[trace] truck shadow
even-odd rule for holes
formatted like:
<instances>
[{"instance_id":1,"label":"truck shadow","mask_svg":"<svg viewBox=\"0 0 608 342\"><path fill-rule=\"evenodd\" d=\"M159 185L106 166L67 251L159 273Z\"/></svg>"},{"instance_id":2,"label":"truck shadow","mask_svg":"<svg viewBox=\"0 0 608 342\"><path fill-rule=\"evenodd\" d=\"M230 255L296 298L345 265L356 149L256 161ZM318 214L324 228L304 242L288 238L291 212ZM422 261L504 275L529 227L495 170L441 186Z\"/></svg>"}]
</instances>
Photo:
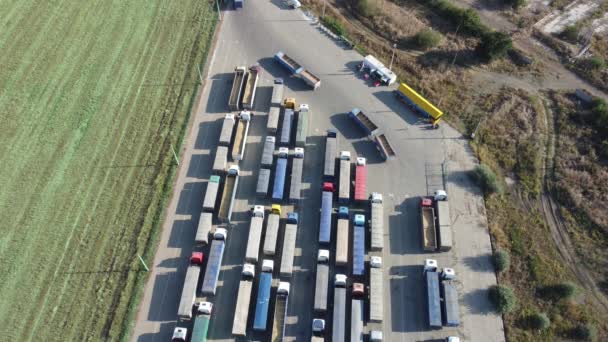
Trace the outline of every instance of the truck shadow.
<instances>
[{"instance_id":1,"label":"truck shadow","mask_svg":"<svg viewBox=\"0 0 608 342\"><path fill-rule=\"evenodd\" d=\"M426 300L425 287L422 276L422 267L415 265L392 266L388 272L393 276L390 280L390 298L392 330L400 332L407 332L424 331L426 322Z\"/></svg>"},{"instance_id":2,"label":"truck shadow","mask_svg":"<svg viewBox=\"0 0 608 342\"><path fill-rule=\"evenodd\" d=\"M184 245L190 247L191 243L190 242L194 240L196 233L197 225L199 217L201 213L193 215L191 219L181 220L175 220L172 225L169 240L167 246L171 248L181 248L186 249Z\"/></svg>"},{"instance_id":3,"label":"truck shadow","mask_svg":"<svg viewBox=\"0 0 608 342\"><path fill-rule=\"evenodd\" d=\"M208 83L210 88L207 103L205 109L205 113L222 113L228 111L228 106L227 106L229 94L232 86L232 82L234 75L233 73L217 73L210 78L210 83Z\"/></svg>"},{"instance_id":4,"label":"truck shadow","mask_svg":"<svg viewBox=\"0 0 608 342\"><path fill-rule=\"evenodd\" d=\"M183 286L185 274L186 264L178 266L178 272L171 272L156 275L147 320L157 322L161 321L176 321L178 308L181 292Z\"/></svg>"},{"instance_id":5,"label":"truck shadow","mask_svg":"<svg viewBox=\"0 0 608 342\"><path fill-rule=\"evenodd\" d=\"M255 102L253 108L254 112L262 112L264 116L269 110L273 87L271 86L258 86L256 90L255 97ZM256 113L256 118L255 116L254 122L260 118L260 114Z\"/></svg>"},{"instance_id":6,"label":"truck shadow","mask_svg":"<svg viewBox=\"0 0 608 342\"><path fill-rule=\"evenodd\" d=\"M470 312L474 314L482 314L486 315L495 312L494 308L488 298L488 289L477 289L462 295L461 293L460 298L461 296L460 304L465 306L468 310Z\"/></svg>"},{"instance_id":7,"label":"truck shadow","mask_svg":"<svg viewBox=\"0 0 608 342\"><path fill-rule=\"evenodd\" d=\"M332 124L339 132L343 137L350 140L357 139L365 139L365 133L348 117L348 113L346 112L344 113L335 113L330 116L330 120Z\"/></svg>"},{"instance_id":8,"label":"truck shadow","mask_svg":"<svg viewBox=\"0 0 608 342\"><path fill-rule=\"evenodd\" d=\"M359 140L352 143L358 157L366 157L366 164L377 164L385 162L380 155L380 153L376 147L375 143L369 140Z\"/></svg>"},{"instance_id":9,"label":"truck shadow","mask_svg":"<svg viewBox=\"0 0 608 342\"><path fill-rule=\"evenodd\" d=\"M312 91L312 88L304 83L304 81L292 75L276 61L275 61L273 57L265 57L258 60L259 65L270 74L274 78L282 78L286 87L293 91ZM285 97L289 96L289 94L285 94ZM271 52L276 53L277 51Z\"/></svg>"},{"instance_id":10,"label":"truck shadow","mask_svg":"<svg viewBox=\"0 0 608 342\"><path fill-rule=\"evenodd\" d=\"M195 141L194 148L198 150L207 149L214 151L218 141L220 133L224 118L221 117L213 121L209 121L201 122L198 129L197 136Z\"/></svg>"},{"instance_id":11,"label":"truck shadow","mask_svg":"<svg viewBox=\"0 0 608 342\"><path fill-rule=\"evenodd\" d=\"M392 254L425 254L421 246L420 217L418 211L419 197L408 197L399 205L395 205L395 215L389 216L390 244L390 249Z\"/></svg>"},{"instance_id":12,"label":"truck shadow","mask_svg":"<svg viewBox=\"0 0 608 342\"><path fill-rule=\"evenodd\" d=\"M188 182L190 183L185 183L183 189L181 190L175 214L180 215L199 215L202 207L203 196L204 182Z\"/></svg>"},{"instance_id":13,"label":"truck shadow","mask_svg":"<svg viewBox=\"0 0 608 342\"><path fill-rule=\"evenodd\" d=\"M176 325L174 322L165 322L160 324L160 331L157 333L149 333L140 335L137 339L137 342L147 342L162 341L166 341L170 340L171 336L172 336L173 330Z\"/></svg>"},{"instance_id":14,"label":"truck shadow","mask_svg":"<svg viewBox=\"0 0 608 342\"><path fill-rule=\"evenodd\" d=\"M411 125L424 126L430 126L422 117L413 112L403 103L398 100L394 94L393 90L380 90L373 93L376 98L387 106L392 111L398 115L407 123Z\"/></svg>"},{"instance_id":15,"label":"truck shadow","mask_svg":"<svg viewBox=\"0 0 608 342\"><path fill-rule=\"evenodd\" d=\"M469 257L465 257L463 260L464 265L474 271L481 272L487 272L494 273L494 267L493 267L490 254L483 254L481 255L473 256Z\"/></svg>"},{"instance_id":16,"label":"truck shadow","mask_svg":"<svg viewBox=\"0 0 608 342\"><path fill-rule=\"evenodd\" d=\"M211 173L211 169L213 161L213 156L209 153L203 153L199 154L192 154L190 162L188 166L187 177L202 179L208 179Z\"/></svg>"}]
</instances>

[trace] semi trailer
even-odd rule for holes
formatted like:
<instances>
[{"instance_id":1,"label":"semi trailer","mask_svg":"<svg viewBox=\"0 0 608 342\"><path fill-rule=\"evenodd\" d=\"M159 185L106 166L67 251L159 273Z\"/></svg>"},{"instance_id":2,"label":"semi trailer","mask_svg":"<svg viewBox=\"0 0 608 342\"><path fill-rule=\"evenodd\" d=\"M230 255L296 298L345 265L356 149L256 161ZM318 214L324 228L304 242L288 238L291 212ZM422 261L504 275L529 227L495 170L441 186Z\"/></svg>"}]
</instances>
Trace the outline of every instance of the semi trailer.
<instances>
[{"instance_id":1,"label":"semi trailer","mask_svg":"<svg viewBox=\"0 0 608 342\"><path fill-rule=\"evenodd\" d=\"M333 192L334 190L333 183L325 182L322 189L322 202L320 219L319 232L319 243L324 244L329 244L331 240L331 226L333 206Z\"/></svg>"},{"instance_id":2,"label":"semi trailer","mask_svg":"<svg viewBox=\"0 0 608 342\"><path fill-rule=\"evenodd\" d=\"M244 264L240 280L234 317L232 330L232 334L238 336L246 336L247 324L249 310L253 283L255 276L255 266L252 264Z\"/></svg>"},{"instance_id":3,"label":"semi trailer","mask_svg":"<svg viewBox=\"0 0 608 342\"><path fill-rule=\"evenodd\" d=\"M233 161L238 162L244 158L245 151L250 124L252 117L252 113L248 111L242 111L238 117L238 121L236 125L236 132L233 145L231 154Z\"/></svg>"},{"instance_id":4,"label":"semi trailer","mask_svg":"<svg viewBox=\"0 0 608 342\"><path fill-rule=\"evenodd\" d=\"M238 165L232 165L229 169L226 178L224 188L222 194L218 216L218 220L225 222L230 222L234 203L234 199L237 191L239 175L240 171Z\"/></svg>"},{"instance_id":5,"label":"semi trailer","mask_svg":"<svg viewBox=\"0 0 608 342\"><path fill-rule=\"evenodd\" d=\"M340 169L339 190L339 194L338 201L342 204L347 204L350 200L351 172L351 156L349 151L340 151Z\"/></svg>"},{"instance_id":6,"label":"semi trailer","mask_svg":"<svg viewBox=\"0 0 608 342\"><path fill-rule=\"evenodd\" d=\"M253 329L257 331L265 331L267 327L267 321L272 281L272 274L274 266L274 262L271 260L264 260L263 263L258 290Z\"/></svg>"},{"instance_id":7,"label":"semi trailer","mask_svg":"<svg viewBox=\"0 0 608 342\"><path fill-rule=\"evenodd\" d=\"M214 239L211 244L210 250L204 277L200 292L205 295L215 295L218 280L225 247L225 242L227 235L227 230L223 228L217 228L214 233Z\"/></svg>"},{"instance_id":8,"label":"semi trailer","mask_svg":"<svg viewBox=\"0 0 608 342\"><path fill-rule=\"evenodd\" d=\"M302 176L303 172L304 156L304 149L299 147L295 147L293 156L291 172L289 198L290 202L295 203L299 202L301 198Z\"/></svg>"},{"instance_id":9,"label":"semi trailer","mask_svg":"<svg viewBox=\"0 0 608 342\"><path fill-rule=\"evenodd\" d=\"M273 187L272 196L272 200L277 201L283 201L285 181L287 168L289 150L285 147L280 147L278 152L276 166L275 170Z\"/></svg>"},{"instance_id":10,"label":"semi trailer","mask_svg":"<svg viewBox=\"0 0 608 342\"><path fill-rule=\"evenodd\" d=\"M240 102L242 95L243 86L246 78L247 71L245 66L239 66L235 68L233 82L228 103L229 108L233 111L237 111L241 109L240 106Z\"/></svg>"},{"instance_id":11,"label":"semi trailer","mask_svg":"<svg viewBox=\"0 0 608 342\"><path fill-rule=\"evenodd\" d=\"M252 209L251 214L251 219L249 231L249 235L246 250L246 254L245 261L253 263L257 263L258 259L259 249L261 241L265 211L264 206L259 205L255 205Z\"/></svg>"},{"instance_id":12,"label":"semi trailer","mask_svg":"<svg viewBox=\"0 0 608 342\"><path fill-rule=\"evenodd\" d=\"M203 212L214 212L217 200L218 191L220 183L220 176L216 175L212 175L209 179L206 190L203 202Z\"/></svg>"},{"instance_id":13,"label":"semi trailer","mask_svg":"<svg viewBox=\"0 0 608 342\"><path fill-rule=\"evenodd\" d=\"M325 154L324 165L324 169L323 176L324 180L333 181L335 174L335 165L337 146L337 133L335 129L331 129L327 131L326 138Z\"/></svg>"},{"instance_id":14,"label":"semi trailer","mask_svg":"<svg viewBox=\"0 0 608 342\"><path fill-rule=\"evenodd\" d=\"M281 206L278 204L273 204L271 208L271 212L268 216L265 238L264 242L263 251L264 255L273 256L275 255L280 224Z\"/></svg>"},{"instance_id":15,"label":"semi trailer","mask_svg":"<svg viewBox=\"0 0 608 342\"><path fill-rule=\"evenodd\" d=\"M375 192L370 195L371 217L371 240L370 247L372 251L382 251L384 244L384 228L383 224L384 219L383 206L383 196L379 193Z\"/></svg>"},{"instance_id":16,"label":"semi trailer","mask_svg":"<svg viewBox=\"0 0 608 342\"><path fill-rule=\"evenodd\" d=\"M279 121L282 108L282 104L284 89L283 79L279 78L275 78L273 84L273 91L272 91L270 107L268 115L267 129L269 133L273 134L277 132L278 128Z\"/></svg>"},{"instance_id":17,"label":"semi trailer","mask_svg":"<svg viewBox=\"0 0 608 342\"><path fill-rule=\"evenodd\" d=\"M284 239L282 251L281 263L280 270L280 275L283 277L291 277L293 272L293 265L295 253L296 238L297 234L298 217L297 213L292 212L287 214L287 222L285 226Z\"/></svg>"},{"instance_id":18,"label":"semi trailer","mask_svg":"<svg viewBox=\"0 0 608 342\"><path fill-rule=\"evenodd\" d=\"M196 297L196 291L200 275L201 267L203 260L203 253L199 252L193 252L189 261L189 265L187 269L183 288L178 308L178 317L181 319L192 319L192 310Z\"/></svg>"}]
</instances>

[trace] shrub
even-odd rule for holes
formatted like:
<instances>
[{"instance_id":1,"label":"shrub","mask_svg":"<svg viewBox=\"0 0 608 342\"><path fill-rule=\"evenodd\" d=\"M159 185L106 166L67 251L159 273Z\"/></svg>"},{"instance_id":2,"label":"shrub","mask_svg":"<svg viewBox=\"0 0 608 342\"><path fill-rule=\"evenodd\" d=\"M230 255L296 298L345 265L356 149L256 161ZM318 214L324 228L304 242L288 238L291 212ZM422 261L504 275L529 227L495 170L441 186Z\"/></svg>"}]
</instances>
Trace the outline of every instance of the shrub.
<instances>
[{"instance_id":1,"label":"shrub","mask_svg":"<svg viewBox=\"0 0 608 342\"><path fill-rule=\"evenodd\" d=\"M321 19L322 23L327 27L333 32L338 35L344 35L345 30L341 23L340 24L339 20L330 16L322 16Z\"/></svg>"},{"instance_id":2,"label":"shrub","mask_svg":"<svg viewBox=\"0 0 608 342\"><path fill-rule=\"evenodd\" d=\"M453 4L446 0L429 0L426 4L434 9L445 19L451 22L454 27L459 27L460 30L468 34L479 37L488 32L488 28L482 24L479 16L475 10L469 9L464 9Z\"/></svg>"},{"instance_id":3,"label":"shrub","mask_svg":"<svg viewBox=\"0 0 608 342\"><path fill-rule=\"evenodd\" d=\"M507 251L501 250L497 250L493 255L493 263L497 272L503 272L509 269L510 265L510 255Z\"/></svg>"},{"instance_id":4,"label":"shrub","mask_svg":"<svg viewBox=\"0 0 608 342\"><path fill-rule=\"evenodd\" d=\"M605 60L600 57L591 57L593 58L589 58L588 63L591 68L595 70L603 69L605 66Z\"/></svg>"},{"instance_id":5,"label":"shrub","mask_svg":"<svg viewBox=\"0 0 608 342\"><path fill-rule=\"evenodd\" d=\"M594 326L590 324L579 324L579 325L572 329L571 334L572 337L576 339L588 341L595 341L596 339L596 330Z\"/></svg>"},{"instance_id":6,"label":"shrub","mask_svg":"<svg viewBox=\"0 0 608 342\"><path fill-rule=\"evenodd\" d=\"M578 39L579 33L579 27L575 25L569 25L564 28L564 29L560 34L561 38L572 43L576 43Z\"/></svg>"},{"instance_id":7,"label":"shrub","mask_svg":"<svg viewBox=\"0 0 608 342\"><path fill-rule=\"evenodd\" d=\"M510 287L505 286L501 285L493 286L489 289L489 298L493 303L499 313L504 314L508 313L514 310L517 304L517 300L513 291Z\"/></svg>"},{"instance_id":8,"label":"shrub","mask_svg":"<svg viewBox=\"0 0 608 342\"><path fill-rule=\"evenodd\" d=\"M361 15L365 16L366 17L371 17L375 16L379 14L379 10L377 4L371 0L357 0L357 9Z\"/></svg>"},{"instance_id":9,"label":"shrub","mask_svg":"<svg viewBox=\"0 0 608 342\"><path fill-rule=\"evenodd\" d=\"M506 4L510 6L514 9L516 10L522 7L526 4L526 0L505 0L505 4Z\"/></svg>"},{"instance_id":10,"label":"shrub","mask_svg":"<svg viewBox=\"0 0 608 342\"><path fill-rule=\"evenodd\" d=\"M477 165L474 171L474 175L485 194L488 195L494 193L498 193L502 192L502 189L497 178L496 174L486 165Z\"/></svg>"},{"instance_id":11,"label":"shrub","mask_svg":"<svg viewBox=\"0 0 608 342\"><path fill-rule=\"evenodd\" d=\"M570 299L575 296L578 291L578 289L576 285L570 282L563 282L563 283L546 286L541 290L541 294L545 297L550 299L559 300L566 299Z\"/></svg>"},{"instance_id":12,"label":"shrub","mask_svg":"<svg viewBox=\"0 0 608 342\"><path fill-rule=\"evenodd\" d=\"M549 328L551 322L550 321L548 317L545 313L535 313L527 317L528 326L532 329L539 330L544 330L548 328Z\"/></svg>"},{"instance_id":13,"label":"shrub","mask_svg":"<svg viewBox=\"0 0 608 342\"><path fill-rule=\"evenodd\" d=\"M495 59L504 57L512 47L512 41L509 35L503 32L494 31L483 35L477 47L478 54L487 60L490 61Z\"/></svg>"},{"instance_id":14,"label":"shrub","mask_svg":"<svg viewBox=\"0 0 608 342\"><path fill-rule=\"evenodd\" d=\"M432 48L438 45L442 38L441 34L431 29L420 30L414 37L414 40L417 46L423 49L427 49Z\"/></svg>"},{"instance_id":15,"label":"shrub","mask_svg":"<svg viewBox=\"0 0 608 342\"><path fill-rule=\"evenodd\" d=\"M604 100L600 98L596 98L593 103L592 108L595 123L595 127L601 135L602 134L608 137L608 103Z\"/></svg>"}]
</instances>

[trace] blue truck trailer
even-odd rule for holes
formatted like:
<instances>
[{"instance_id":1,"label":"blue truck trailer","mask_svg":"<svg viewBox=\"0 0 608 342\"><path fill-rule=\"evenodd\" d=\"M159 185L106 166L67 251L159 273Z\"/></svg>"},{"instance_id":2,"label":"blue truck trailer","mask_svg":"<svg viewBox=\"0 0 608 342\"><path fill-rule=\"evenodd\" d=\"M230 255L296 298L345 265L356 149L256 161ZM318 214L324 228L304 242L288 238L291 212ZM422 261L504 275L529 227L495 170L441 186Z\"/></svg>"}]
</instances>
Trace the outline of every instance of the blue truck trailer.
<instances>
[{"instance_id":1,"label":"blue truck trailer","mask_svg":"<svg viewBox=\"0 0 608 342\"><path fill-rule=\"evenodd\" d=\"M257 331L265 331L267 327L267 322L271 289L272 281L272 273L274 265L273 260L264 260L258 289L257 301L256 305L253 329Z\"/></svg>"},{"instance_id":2,"label":"blue truck trailer","mask_svg":"<svg viewBox=\"0 0 608 342\"><path fill-rule=\"evenodd\" d=\"M288 149L284 147L279 148L274 178L273 190L272 195L272 199L276 201L281 201L283 198L285 182L286 174L288 159Z\"/></svg>"},{"instance_id":3,"label":"blue truck trailer","mask_svg":"<svg viewBox=\"0 0 608 342\"><path fill-rule=\"evenodd\" d=\"M425 278L427 294L428 312L428 322L430 328L442 328L442 321L440 301L439 274L435 271L425 271Z\"/></svg>"},{"instance_id":4,"label":"blue truck trailer","mask_svg":"<svg viewBox=\"0 0 608 342\"><path fill-rule=\"evenodd\" d=\"M215 295L218 280L225 247L225 241L227 234L227 230L222 228L217 228L214 234L214 239L210 246L210 250L206 269L203 282L201 288L201 293L205 295Z\"/></svg>"},{"instance_id":5,"label":"blue truck trailer","mask_svg":"<svg viewBox=\"0 0 608 342\"><path fill-rule=\"evenodd\" d=\"M333 183L327 182L323 184L322 201L321 213L320 217L319 236L319 243L325 244L329 244L331 240L331 226L332 216L333 194Z\"/></svg>"},{"instance_id":6,"label":"blue truck trailer","mask_svg":"<svg viewBox=\"0 0 608 342\"><path fill-rule=\"evenodd\" d=\"M354 220L354 226L353 249L353 275L359 276L363 276L365 273L365 216L360 214L356 214Z\"/></svg>"}]
</instances>

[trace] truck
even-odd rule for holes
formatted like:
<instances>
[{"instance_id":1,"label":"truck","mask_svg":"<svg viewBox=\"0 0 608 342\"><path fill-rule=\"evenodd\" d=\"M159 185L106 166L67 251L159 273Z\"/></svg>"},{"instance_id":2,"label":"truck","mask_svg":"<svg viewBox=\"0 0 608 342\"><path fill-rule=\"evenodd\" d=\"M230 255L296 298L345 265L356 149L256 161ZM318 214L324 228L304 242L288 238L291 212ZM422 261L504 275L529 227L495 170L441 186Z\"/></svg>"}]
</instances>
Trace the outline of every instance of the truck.
<instances>
[{"instance_id":1,"label":"truck","mask_svg":"<svg viewBox=\"0 0 608 342\"><path fill-rule=\"evenodd\" d=\"M348 262L349 233L349 208L341 206L338 211L337 227L336 250L336 266L345 266Z\"/></svg>"},{"instance_id":2,"label":"truck","mask_svg":"<svg viewBox=\"0 0 608 342\"><path fill-rule=\"evenodd\" d=\"M394 91L397 98L416 111L429 119L429 123L436 129L440 120L444 113L410 87L405 83L401 83L398 89Z\"/></svg>"},{"instance_id":3,"label":"truck","mask_svg":"<svg viewBox=\"0 0 608 342\"><path fill-rule=\"evenodd\" d=\"M362 299L352 299L351 312L351 342L364 342L363 319L363 308L364 304Z\"/></svg>"},{"instance_id":4,"label":"truck","mask_svg":"<svg viewBox=\"0 0 608 342\"><path fill-rule=\"evenodd\" d=\"M289 150L285 147L280 147L278 152L276 165L272 195L272 199L275 201L280 201L283 199L285 182Z\"/></svg>"},{"instance_id":5,"label":"truck","mask_svg":"<svg viewBox=\"0 0 608 342\"><path fill-rule=\"evenodd\" d=\"M301 78L306 84L310 86L315 90L320 87L321 83L321 79L310 71L306 69L303 69L298 75L297 73L297 77Z\"/></svg>"},{"instance_id":6,"label":"truck","mask_svg":"<svg viewBox=\"0 0 608 342\"><path fill-rule=\"evenodd\" d=\"M273 256L275 255L278 236L280 222L281 210L281 206L278 204L272 204L271 208L271 212L268 217L266 232L264 243L263 250L264 255Z\"/></svg>"},{"instance_id":7,"label":"truck","mask_svg":"<svg viewBox=\"0 0 608 342\"><path fill-rule=\"evenodd\" d=\"M346 283L347 279L346 275L342 274L337 274L335 277L334 299L333 312L333 319L332 342L345 342L346 318Z\"/></svg>"},{"instance_id":8,"label":"truck","mask_svg":"<svg viewBox=\"0 0 608 342\"><path fill-rule=\"evenodd\" d=\"M430 328L442 328L442 321L440 303L439 279L437 271L426 271L424 275L425 279L427 295L428 315L428 323Z\"/></svg>"},{"instance_id":9,"label":"truck","mask_svg":"<svg viewBox=\"0 0 608 342\"><path fill-rule=\"evenodd\" d=\"M395 158L396 154L385 135L386 134L380 134L376 136L375 136L373 140L376 146L376 148L380 153L382 158L386 161L391 160Z\"/></svg>"},{"instance_id":10,"label":"truck","mask_svg":"<svg viewBox=\"0 0 608 342\"><path fill-rule=\"evenodd\" d=\"M353 255L353 275L358 276L363 276L365 272L365 216L361 214L356 214L354 218Z\"/></svg>"},{"instance_id":11,"label":"truck","mask_svg":"<svg viewBox=\"0 0 608 342\"><path fill-rule=\"evenodd\" d=\"M363 201L367 199L366 192L367 194L366 181L366 174L367 176L366 167L366 158L358 157L356 158L355 175L355 182L354 201Z\"/></svg>"},{"instance_id":12,"label":"truck","mask_svg":"<svg viewBox=\"0 0 608 342\"><path fill-rule=\"evenodd\" d=\"M174 342L186 342L187 340L187 336L188 330L187 328L179 327L175 327L172 337L171 341Z\"/></svg>"},{"instance_id":13,"label":"truck","mask_svg":"<svg viewBox=\"0 0 608 342\"><path fill-rule=\"evenodd\" d=\"M217 228L214 233L214 239L211 244L206 270L200 292L205 295L215 295L218 280L225 247L225 242L227 235L227 230L223 228Z\"/></svg>"},{"instance_id":14,"label":"truck","mask_svg":"<svg viewBox=\"0 0 608 342\"><path fill-rule=\"evenodd\" d=\"M312 333L311 342L324 342L323 333L324 335L325 327L325 320L320 318L314 318L312 322Z\"/></svg>"},{"instance_id":15,"label":"truck","mask_svg":"<svg viewBox=\"0 0 608 342\"><path fill-rule=\"evenodd\" d=\"M284 89L283 79L278 78L274 80L270 106L268 117L267 128L269 133L274 134L278 130L278 126L281 112Z\"/></svg>"},{"instance_id":16,"label":"truck","mask_svg":"<svg viewBox=\"0 0 608 342\"><path fill-rule=\"evenodd\" d=\"M220 176L216 175L212 175L209 179L206 190L203 203L203 212L213 212L215 209L220 181Z\"/></svg>"},{"instance_id":17,"label":"truck","mask_svg":"<svg viewBox=\"0 0 608 342\"><path fill-rule=\"evenodd\" d=\"M236 132L231 154L233 161L237 162L243 159L245 151L247 140L248 133L252 116L251 112L247 111L242 111L239 115L237 124L236 128Z\"/></svg>"},{"instance_id":18,"label":"truck","mask_svg":"<svg viewBox=\"0 0 608 342\"><path fill-rule=\"evenodd\" d=\"M228 147L231 145L232 139L235 123L235 115L231 113L225 115L220 133L219 146L224 146Z\"/></svg>"},{"instance_id":19,"label":"truck","mask_svg":"<svg viewBox=\"0 0 608 342\"><path fill-rule=\"evenodd\" d=\"M242 95L242 91L247 71L245 66L236 66L234 74L233 82L229 98L228 105L231 111L236 111L240 110L240 100Z\"/></svg>"},{"instance_id":20,"label":"truck","mask_svg":"<svg viewBox=\"0 0 608 342\"><path fill-rule=\"evenodd\" d=\"M260 71L260 67L258 65L254 65L249 68L248 74L243 93L242 100L242 108L252 110L253 108L257 86Z\"/></svg>"},{"instance_id":21,"label":"truck","mask_svg":"<svg viewBox=\"0 0 608 342\"><path fill-rule=\"evenodd\" d=\"M256 205L252 208L251 215L251 219L249 231L249 236L246 249L246 258L245 256L246 262L257 263L258 259L259 249L261 241L265 211L264 206L260 205Z\"/></svg>"},{"instance_id":22,"label":"truck","mask_svg":"<svg viewBox=\"0 0 608 342\"><path fill-rule=\"evenodd\" d=\"M232 334L238 336L246 336L246 331L251 295L253 282L255 275L255 266L252 264L244 264L239 285L237 300L234 317L232 330Z\"/></svg>"},{"instance_id":23,"label":"truck","mask_svg":"<svg viewBox=\"0 0 608 342\"><path fill-rule=\"evenodd\" d=\"M273 156L275 148L275 144L276 140L274 136L267 136L265 139L263 151L261 161L261 165L265 167L271 167L273 162Z\"/></svg>"},{"instance_id":24,"label":"truck","mask_svg":"<svg viewBox=\"0 0 608 342\"><path fill-rule=\"evenodd\" d=\"M284 112L283 119L281 130L280 141L281 146L289 146L291 141L292 124L294 116L294 110L285 108Z\"/></svg>"},{"instance_id":25,"label":"truck","mask_svg":"<svg viewBox=\"0 0 608 342\"><path fill-rule=\"evenodd\" d=\"M369 318L371 322L383 322L383 303L384 299L383 292L383 273L381 268L372 267L370 270L370 314Z\"/></svg>"},{"instance_id":26,"label":"truck","mask_svg":"<svg viewBox=\"0 0 608 342\"><path fill-rule=\"evenodd\" d=\"M271 342L282 342L285 336L285 321L287 312L290 284L287 282L280 282L278 287L277 292L275 303L274 314L274 318Z\"/></svg>"},{"instance_id":27,"label":"truck","mask_svg":"<svg viewBox=\"0 0 608 342\"><path fill-rule=\"evenodd\" d=\"M201 268L203 261L203 253L199 252L193 252L189 261L190 263L187 269L183 288L178 309L178 317L181 319L192 319L192 310L194 302L196 298L196 291L199 279Z\"/></svg>"},{"instance_id":28,"label":"truck","mask_svg":"<svg viewBox=\"0 0 608 342\"><path fill-rule=\"evenodd\" d=\"M298 63L290 57L281 51L279 51L274 55L274 59L276 60L283 66L290 71L290 73L295 75L298 74L304 70L304 68Z\"/></svg>"},{"instance_id":29,"label":"truck","mask_svg":"<svg viewBox=\"0 0 608 342\"><path fill-rule=\"evenodd\" d=\"M238 165L231 165L226 176L225 183L221 199L220 206L218 214L218 220L225 222L230 222L234 203L234 200L237 190L240 170Z\"/></svg>"},{"instance_id":30,"label":"truck","mask_svg":"<svg viewBox=\"0 0 608 342\"><path fill-rule=\"evenodd\" d=\"M384 217L383 208L383 197L381 193L373 192L370 197L371 215L371 240L370 247L372 251L382 251L384 244L384 230L383 221Z\"/></svg>"},{"instance_id":31,"label":"truck","mask_svg":"<svg viewBox=\"0 0 608 342\"><path fill-rule=\"evenodd\" d=\"M349 151L340 151L340 168L339 191L339 195L338 199L339 203L346 204L350 201L351 171L351 161L350 163L351 156Z\"/></svg>"},{"instance_id":32,"label":"truck","mask_svg":"<svg viewBox=\"0 0 608 342\"><path fill-rule=\"evenodd\" d=\"M451 225L449 204L447 200L435 200L435 207L437 211L437 219L439 238L438 246L440 251L449 251L452 247L452 238Z\"/></svg>"},{"instance_id":33,"label":"truck","mask_svg":"<svg viewBox=\"0 0 608 342\"><path fill-rule=\"evenodd\" d=\"M304 159L304 148L295 147L292 161L290 189L289 194L289 198L291 202L296 203L301 199L301 190Z\"/></svg>"},{"instance_id":34,"label":"truck","mask_svg":"<svg viewBox=\"0 0 608 342\"><path fill-rule=\"evenodd\" d=\"M216 152L212 169L213 172L221 174L224 174L226 171L228 155L228 147L226 146L217 146Z\"/></svg>"},{"instance_id":35,"label":"truck","mask_svg":"<svg viewBox=\"0 0 608 342\"><path fill-rule=\"evenodd\" d=\"M327 130L326 139L325 153L324 168L323 178L329 181L333 181L335 174L335 164L337 144L337 132L333 129Z\"/></svg>"},{"instance_id":36,"label":"truck","mask_svg":"<svg viewBox=\"0 0 608 342\"><path fill-rule=\"evenodd\" d=\"M319 312L325 312L327 309L328 285L329 275L329 250L320 249L318 252L317 262L316 277L315 289L314 302L314 311Z\"/></svg>"},{"instance_id":37,"label":"truck","mask_svg":"<svg viewBox=\"0 0 608 342\"><path fill-rule=\"evenodd\" d=\"M372 138L377 135L380 131L378 127L361 109L357 108L353 108L348 114L350 118L354 120L357 125L362 129L369 138Z\"/></svg>"},{"instance_id":38,"label":"truck","mask_svg":"<svg viewBox=\"0 0 608 342\"><path fill-rule=\"evenodd\" d=\"M308 118L311 113L310 113L308 104L300 104L298 113L296 129L296 140L295 144L299 147L304 147L306 143L308 123Z\"/></svg>"},{"instance_id":39,"label":"truck","mask_svg":"<svg viewBox=\"0 0 608 342\"><path fill-rule=\"evenodd\" d=\"M271 260L264 260L258 288L257 301L256 305L253 329L257 331L265 331L267 326L267 320L272 280L272 274L274 266L274 262Z\"/></svg>"},{"instance_id":40,"label":"truck","mask_svg":"<svg viewBox=\"0 0 608 342\"><path fill-rule=\"evenodd\" d=\"M209 236L212 230L212 218L213 214L209 212L201 212L200 216L195 237L195 243L198 245L207 245Z\"/></svg>"},{"instance_id":41,"label":"truck","mask_svg":"<svg viewBox=\"0 0 608 342\"><path fill-rule=\"evenodd\" d=\"M324 182L322 189L322 202L320 219L319 232L319 243L324 244L329 244L331 240L331 227L333 204L333 194L334 188L333 183L328 182Z\"/></svg>"},{"instance_id":42,"label":"truck","mask_svg":"<svg viewBox=\"0 0 608 342\"><path fill-rule=\"evenodd\" d=\"M435 218L434 209L432 205L432 200L428 198L422 198L420 203L421 215L421 220L422 246L424 251L431 252L437 250L437 242L435 224Z\"/></svg>"},{"instance_id":43,"label":"truck","mask_svg":"<svg viewBox=\"0 0 608 342\"><path fill-rule=\"evenodd\" d=\"M459 311L458 296L456 288L452 282L443 280L441 283L441 295L443 299L441 302L442 306L443 320L444 325L447 326L456 327L460 325L459 315Z\"/></svg>"},{"instance_id":44,"label":"truck","mask_svg":"<svg viewBox=\"0 0 608 342\"><path fill-rule=\"evenodd\" d=\"M281 261L280 272L281 277L291 277L293 272L293 266L295 251L297 231L298 219L298 214L294 212L287 213L287 221L285 227L284 238Z\"/></svg>"},{"instance_id":45,"label":"truck","mask_svg":"<svg viewBox=\"0 0 608 342\"><path fill-rule=\"evenodd\" d=\"M211 313L212 313L213 304L209 302L202 302L197 305L197 315L194 322L192 333L190 340L192 342L205 342L207 339L207 335L209 327Z\"/></svg>"},{"instance_id":46,"label":"truck","mask_svg":"<svg viewBox=\"0 0 608 342\"><path fill-rule=\"evenodd\" d=\"M266 168L261 168L259 171L257 184L256 185L256 195L261 198L266 198L266 197L268 193L269 182L270 180L271 170Z\"/></svg>"}]
</instances>

